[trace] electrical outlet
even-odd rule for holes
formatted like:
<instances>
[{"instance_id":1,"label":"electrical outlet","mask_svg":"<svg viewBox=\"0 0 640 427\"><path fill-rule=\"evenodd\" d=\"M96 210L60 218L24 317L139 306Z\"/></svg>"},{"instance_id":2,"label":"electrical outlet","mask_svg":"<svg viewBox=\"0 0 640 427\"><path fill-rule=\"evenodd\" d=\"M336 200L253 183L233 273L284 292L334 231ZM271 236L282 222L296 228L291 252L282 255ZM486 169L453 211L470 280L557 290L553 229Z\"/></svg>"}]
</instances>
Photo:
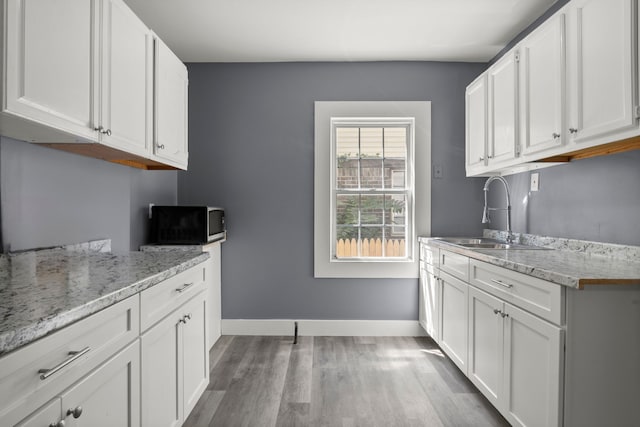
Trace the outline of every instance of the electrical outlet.
<instances>
[{"instance_id":1,"label":"electrical outlet","mask_svg":"<svg viewBox=\"0 0 640 427\"><path fill-rule=\"evenodd\" d=\"M538 191L539 189L539 173L532 173L530 177L530 191Z\"/></svg>"},{"instance_id":2,"label":"electrical outlet","mask_svg":"<svg viewBox=\"0 0 640 427\"><path fill-rule=\"evenodd\" d=\"M148 218L151 219L152 217L152 207L155 205L152 203L149 204L148 213Z\"/></svg>"}]
</instances>

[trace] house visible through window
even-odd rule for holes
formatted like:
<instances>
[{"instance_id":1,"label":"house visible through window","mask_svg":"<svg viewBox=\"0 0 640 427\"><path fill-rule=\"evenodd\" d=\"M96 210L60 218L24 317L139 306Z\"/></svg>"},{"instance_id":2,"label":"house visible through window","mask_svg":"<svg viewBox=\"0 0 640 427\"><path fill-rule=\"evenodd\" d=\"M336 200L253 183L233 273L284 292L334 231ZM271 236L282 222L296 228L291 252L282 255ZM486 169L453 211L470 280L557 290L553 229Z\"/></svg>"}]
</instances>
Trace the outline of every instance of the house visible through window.
<instances>
[{"instance_id":1,"label":"house visible through window","mask_svg":"<svg viewBox=\"0 0 640 427\"><path fill-rule=\"evenodd\" d=\"M332 174L333 178L332 210L333 244L333 256L335 260L356 259L364 260L369 259L404 260L408 257L412 218L413 182L411 171L413 165L412 148L413 125L410 119L388 119L384 120L361 118L363 119L332 120L333 150Z\"/></svg>"}]
</instances>

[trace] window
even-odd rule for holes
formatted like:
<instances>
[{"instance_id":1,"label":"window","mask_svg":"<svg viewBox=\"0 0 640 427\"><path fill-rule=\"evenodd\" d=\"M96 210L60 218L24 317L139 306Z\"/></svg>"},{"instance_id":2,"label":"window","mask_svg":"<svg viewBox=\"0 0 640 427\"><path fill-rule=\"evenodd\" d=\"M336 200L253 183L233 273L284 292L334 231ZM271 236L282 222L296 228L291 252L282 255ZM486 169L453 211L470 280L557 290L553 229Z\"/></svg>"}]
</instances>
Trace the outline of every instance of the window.
<instances>
[{"instance_id":1,"label":"window","mask_svg":"<svg viewBox=\"0 0 640 427\"><path fill-rule=\"evenodd\" d=\"M418 277L417 235L430 235L430 102L315 102L314 261L314 277Z\"/></svg>"},{"instance_id":2,"label":"window","mask_svg":"<svg viewBox=\"0 0 640 427\"><path fill-rule=\"evenodd\" d=\"M332 169L333 176L332 201L333 261L356 259L405 260L410 254L409 239L411 235L413 190L413 142L414 120L403 118L385 120L364 118L346 119L332 119Z\"/></svg>"}]
</instances>

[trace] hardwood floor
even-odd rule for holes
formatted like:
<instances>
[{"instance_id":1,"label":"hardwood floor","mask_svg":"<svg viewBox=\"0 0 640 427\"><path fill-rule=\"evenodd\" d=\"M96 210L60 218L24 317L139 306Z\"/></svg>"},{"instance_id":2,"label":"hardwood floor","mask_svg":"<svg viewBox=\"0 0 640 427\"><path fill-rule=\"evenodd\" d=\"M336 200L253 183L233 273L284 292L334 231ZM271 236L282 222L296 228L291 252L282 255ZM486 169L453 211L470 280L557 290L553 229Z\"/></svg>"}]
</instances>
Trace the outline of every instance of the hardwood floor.
<instances>
[{"instance_id":1,"label":"hardwood floor","mask_svg":"<svg viewBox=\"0 0 640 427\"><path fill-rule=\"evenodd\" d=\"M430 338L392 337L300 337L294 346L290 337L222 336L211 350L211 382L184 425L188 427L218 426L222 427L243 426L329 426L334 427L373 426L509 426L506 421L459 371Z\"/></svg>"}]
</instances>

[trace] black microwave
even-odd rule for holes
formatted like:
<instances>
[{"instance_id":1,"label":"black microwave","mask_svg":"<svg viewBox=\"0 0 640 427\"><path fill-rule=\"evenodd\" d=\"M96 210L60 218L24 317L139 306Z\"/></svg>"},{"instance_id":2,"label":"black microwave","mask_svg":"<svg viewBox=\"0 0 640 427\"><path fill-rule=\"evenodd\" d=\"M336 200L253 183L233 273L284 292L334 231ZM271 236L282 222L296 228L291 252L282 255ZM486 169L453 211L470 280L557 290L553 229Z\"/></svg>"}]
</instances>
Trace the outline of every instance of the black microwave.
<instances>
[{"instance_id":1,"label":"black microwave","mask_svg":"<svg viewBox=\"0 0 640 427\"><path fill-rule=\"evenodd\" d=\"M153 205L151 209L151 243L160 244L204 244L226 239L226 233L224 209L216 207L196 206L159 206Z\"/></svg>"}]
</instances>

